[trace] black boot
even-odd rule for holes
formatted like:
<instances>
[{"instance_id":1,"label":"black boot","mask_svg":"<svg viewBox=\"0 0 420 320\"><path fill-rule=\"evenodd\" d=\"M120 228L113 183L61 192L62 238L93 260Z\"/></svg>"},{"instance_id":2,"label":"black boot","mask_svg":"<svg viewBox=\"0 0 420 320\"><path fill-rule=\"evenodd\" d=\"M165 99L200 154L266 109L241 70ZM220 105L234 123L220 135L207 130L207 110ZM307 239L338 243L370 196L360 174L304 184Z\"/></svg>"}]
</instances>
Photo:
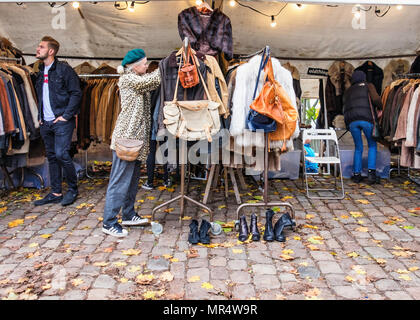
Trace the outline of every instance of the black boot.
<instances>
[{"instance_id":1,"label":"black boot","mask_svg":"<svg viewBox=\"0 0 420 320\"><path fill-rule=\"evenodd\" d=\"M357 174L353 174L353 176L351 178L352 181L356 183L360 183L363 179L362 175L360 174L362 173L355 173Z\"/></svg>"},{"instance_id":2,"label":"black boot","mask_svg":"<svg viewBox=\"0 0 420 320\"><path fill-rule=\"evenodd\" d=\"M200 242L198 228L198 221L194 219L195 220L192 220L189 226L190 228L189 236L188 237L188 241L192 244L198 244L196 243Z\"/></svg>"},{"instance_id":3,"label":"black boot","mask_svg":"<svg viewBox=\"0 0 420 320\"><path fill-rule=\"evenodd\" d=\"M278 219L274 226L274 229L275 239L280 242L284 242L285 241L285 237L283 233L284 226L286 226L282 223L281 219Z\"/></svg>"},{"instance_id":4,"label":"black boot","mask_svg":"<svg viewBox=\"0 0 420 320\"><path fill-rule=\"evenodd\" d=\"M376 170L370 169L368 171L368 179L367 183L370 185L377 183L377 181Z\"/></svg>"},{"instance_id":5,"label":"black boot","mask_svg":"<svg viewBox=\"0 0 420 320\"><path fill-rule=\"evenodd\" d=\"M250 228L252 236L252 241L260 241L260 233L258 229L257 220L257 215L254 213L252 213L251 217L251 221Z\"/></svg>"},{"instance_id":6,"label":"black boot","mask_svg":"<svg viewBox=\"0 0 420 320\"><path fill-rule=\"evenodd\" d=\"M247 240L248 238L249 232L247 223L245 215L243 215L240 217L239 228L239 233L238 240L242 242Z\"/></svg>"},{"instance_id":7,"label":"black boot","mask_svg":"<svg viewBox=\"0 0 420 320\"><path fill-rule=\"evenodd\" d=\"M286 213L281 215L281 216L276 223L274 227L274 232L276 241L284 242L285 240L285 236L283 235L283 231L285 227L293 227L296 225L295 223L290 216L289 213Z\"/></svg>"},{"instance_id":8,"label":"black boot","mask_svg":"<svg viewBox=\"0 0 420 320\"><path fill-rule=\"evenodd\" d=\"M206 220L203 219L200 226L199 232L199 242L203 244L210 244L210 242L209 229L211 228L211 224Z\"/></svg>"},{"instance_id":9,"label":"black boot","mask_svg":"<svg viewBox=\"0 0 420 320\"><path fill-rule=\"evenodd\" d=\"M274 211L270 209L269 208L266 212L266 220L264 233L263 238L266 241L274 241L275 238L273 228L272 219L274 215Z\"/></svg>"}]
</instances>

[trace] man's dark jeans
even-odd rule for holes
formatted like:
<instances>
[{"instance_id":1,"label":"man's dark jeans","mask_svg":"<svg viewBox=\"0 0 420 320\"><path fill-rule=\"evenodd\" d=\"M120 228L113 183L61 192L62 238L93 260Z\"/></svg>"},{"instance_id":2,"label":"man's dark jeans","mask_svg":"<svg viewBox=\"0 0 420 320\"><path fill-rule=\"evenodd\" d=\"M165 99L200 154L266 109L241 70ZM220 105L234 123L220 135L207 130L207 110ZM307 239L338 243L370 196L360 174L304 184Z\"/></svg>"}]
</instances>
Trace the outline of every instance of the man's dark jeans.
<instances>
[{"instance_id":1,"label":"man's dark jeans","mask_svg":"<svg viewBox=\"0 0 420 320\"><path fill-rule=\"evenodd\" d=\"M77 193L77 177L76 170L69 152L72 138L73 131L75 127L75 119L73 118L68 121L57 121L57 123L53 123L53 121L44 121L39 129L44 142L49 165L49 170L52 193L62 193L62 173L63 171L70 191Z\"/></svg>"}]
</instances>

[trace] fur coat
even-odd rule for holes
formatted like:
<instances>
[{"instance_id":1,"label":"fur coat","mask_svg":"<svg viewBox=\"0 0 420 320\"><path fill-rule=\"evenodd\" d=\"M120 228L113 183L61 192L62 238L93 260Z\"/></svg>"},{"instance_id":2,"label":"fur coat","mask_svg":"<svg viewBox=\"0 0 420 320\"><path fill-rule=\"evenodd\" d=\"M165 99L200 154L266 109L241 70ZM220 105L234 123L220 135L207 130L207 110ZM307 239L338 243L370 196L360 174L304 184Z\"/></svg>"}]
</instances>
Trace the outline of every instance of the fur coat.
<instances>
[{"instance_id":1,"label":"fur coat","mask_svg":"<svg viewBox=\"0 0 420 320\"><path fill-rule=\"evenodd\" d=\"M382 86L382 90L383 90L395 80L397 79L396 75L401 74L408 73L410 68L410 64L408 60L402 59L397 59L399 60L392 59L389 63L384 69L384 77Z\"/></svg>"},{"instance_id":2,"label":"fur coat","mask_svg":"<svg viewBox=\"0 0 420 320\"><path fill-rule=\"evenodd\" d=\"M200 20L200 13L196 6L188 8L179 13L178 18L178 30L182 41L187 36L192 48L198 51L199 40L201 41L205 40L211 48L221 53L223 52L227 60L231 60L233 57L233 47L232 28L230 19L221 10L216 9L211 13L208 25L204 28Z\"/></svg>"},{"instance_id":3,"label":"fur coat","mask_svg":"<svg viewBox=\"0 0 420 320\"><path fill-rule=\"evenodd\" d=\"M249 62L239 66L236 73L236 84L232 99L232 110L231 121L229 130L235 141L235 145L242 147L258 146L260 147L264 146L264 133L254 133L249 130L245 129L245 122L250 109L249 107L253 101L253 96L261 60L261 56L258 55L249 60ZM275 79L282 85L288 95L296 110L296 99L293 87L293 81L291 73L286 68L282 67L280 62L276 58L272 58L272 62ZM299 127L298 123L299 119L297 119L297 123L295 131L291 138L285 143L288 151L293 150L293 139L297 138L299 134ZM255 97L257 97L263 87L265 80L264 72L262 70L259 80L257 92ZM281 148L284 141L270 141L270 148Z\"/></svg>"},{"instance_id":4,"label":"fur coat","mask_svg":"<svg viewBox=\"0 0 420 320\"><path fill-rule=\"evenodd\" d=\"M348 89L351 85L351 80L354 69L353 65L345 61L335 61L330 67L328 70L328 74L333 85L334 85L336 92L336 96L342 95L346 89ZM341 87L341 71L342 67L344 71L344 88Z\"/></svg>"}]
</instances>

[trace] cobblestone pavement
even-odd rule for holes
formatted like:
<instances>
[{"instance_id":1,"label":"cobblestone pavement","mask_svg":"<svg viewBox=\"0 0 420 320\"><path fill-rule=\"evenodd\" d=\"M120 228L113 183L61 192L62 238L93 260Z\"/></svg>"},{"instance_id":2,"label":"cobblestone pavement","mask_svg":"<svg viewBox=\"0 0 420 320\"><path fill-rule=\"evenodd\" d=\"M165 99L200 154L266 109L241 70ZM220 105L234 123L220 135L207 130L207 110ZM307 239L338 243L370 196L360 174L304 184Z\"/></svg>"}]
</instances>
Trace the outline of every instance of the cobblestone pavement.
<instances>
[{"instance_id":1,"label":"cobblestone pavement","mask_svg":"<svg viewBox=\"0 0 420 320\"><path fill-rule=\"evenodd\" d=\"M417 185L400 176L371 187L353 184L350 180L345 180L346 196L344 200L309 200L303 191L300 180L270 180L269 200L286 201L293 205L298 225L297 230L285 229L286 242L237 242L237 232L232 227L237 207L233 191L229 190L229 198L225 200L223 187L214 190L209 205L214 211L214 220L223 222L225 229L220 235L211 235L211 245L191 245L187 242L190 219L209 219L209 214L188 203L184 219L180 220L178 201L157 213L156 218L164 227L164 232L156 237L149 227L130 228L128 237L119 239L103 234L101 230L107 180L84 180L80 182L80 198L71 206L64 208L59 204L35 207L30 202L45 195L48 191L21 189L2 197L0 204L0 298L5 299L253 299L357 299L420 299L420 189ZM154 206L178 195L179 185L173 189L157 188L149 192L139 188L136 205L140 214L149 216ZM260 201L262 193L248 180L248 190L241 191L243 202ZM205 186L202 181L191 181L190 190L191 197L201 200ZM260 210L259 226L264 227L264 209ZM248 223L251 211L246 209Z\"/></svg>"}]
</instances>

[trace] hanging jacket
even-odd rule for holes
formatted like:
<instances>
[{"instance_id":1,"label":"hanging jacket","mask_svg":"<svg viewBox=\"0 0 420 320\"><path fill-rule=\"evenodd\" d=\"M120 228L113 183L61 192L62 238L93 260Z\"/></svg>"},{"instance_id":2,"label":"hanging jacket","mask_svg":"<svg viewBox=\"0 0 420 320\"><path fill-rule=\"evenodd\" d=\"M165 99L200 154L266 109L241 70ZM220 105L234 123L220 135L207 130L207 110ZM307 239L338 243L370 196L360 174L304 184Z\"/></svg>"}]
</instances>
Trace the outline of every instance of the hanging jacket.
<instances>
[{"instance_id":1,"label":"hanging jacket","mask_svg":"<svg viewBox=\"0 0 420 320\"><path fill-rule=\"evenodd\" d=\"M235 137L235 144L241 147L260 146L264 146L264 134L258 133L253 133L245 128L245 124L250 108L250 106L253 101L253 96L261 60L261 56L257 55L250 59L249 62L241 65L237 68L236 77L236 83L232 101L232 108L231 121L229 130L231 135ZM279 82L283 87L292 103L297 112L296 99L293 87L293 81L291 73L281 65L278 59L271 57L275 80ZM299 128L298 123L299 119L297 119L297 123L295 131L291 138L286 143L286 147L289 151L293 149L293 141L299 134ZM265 73L262 71L259 79L256 96L260 93L265 82ZM281 148L284 143L280 140L278 141L270 140L270 148ZM252 135L253 139L249 139Z\"/></svg>"},{"instance_id":2,"label":"hanging jacket","mask_svg":"<svg viewBox=\"0 0 420 320\"><path fill-rule=\"evenodd\" d=\"M420 55L418 55L415 60L414 60L412 64L409 72L412 73L420 73Z\"/></svg>"},{"instance_id":3,"label":"hanging jacket","mask_svg":"<svg viewBox=\"0 0 420 320\"><path fill-rule=\"evenodd\" d=\"M359 70L363 71L366 75L367 82L373 83L375 87L378 94L381 95L382 89L382 84L384 76L383 70L374 63L374 62L370 61L366 61L365 63L355 69L356 70L354 71Z\"/></svg>"},{"instance_id":4,"label":"hanging jacket","mask_svg":"<svg viewBox=\"0 0 420 320\"><path fill-rule=\"evenodd\" d=\"M410 64L408 60L404 59L396 59L398 60L392 59L389 63L384 69L384 77L382 87L384 89L389 85L395 80L399 77L396 76L409 72L410 66Z\"/></svg>"},{"instance_id":5,"label":"hanging jacket","mask_svg":"<svg viewBox=\"0 0 420 320\"><path fill-rule=\"evenodd\" d=\"M204 26L200 17L201 15L196 6L193 6L182 11L178 16L178 29L182 42L186 36L187 37L192 48L197 51L200 51L200 47L203 47L203 43L207 44L212 49L220 53L224 53L226 59L230 61L233 57L233 49L232 28L230 19L219 9L215 9L210 15L207 26ZM201 50L204 54L208 54L209 52Z\"/></svg>"}]
</instances>

